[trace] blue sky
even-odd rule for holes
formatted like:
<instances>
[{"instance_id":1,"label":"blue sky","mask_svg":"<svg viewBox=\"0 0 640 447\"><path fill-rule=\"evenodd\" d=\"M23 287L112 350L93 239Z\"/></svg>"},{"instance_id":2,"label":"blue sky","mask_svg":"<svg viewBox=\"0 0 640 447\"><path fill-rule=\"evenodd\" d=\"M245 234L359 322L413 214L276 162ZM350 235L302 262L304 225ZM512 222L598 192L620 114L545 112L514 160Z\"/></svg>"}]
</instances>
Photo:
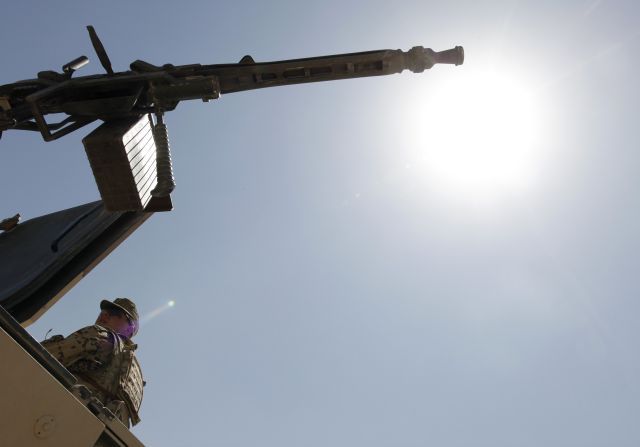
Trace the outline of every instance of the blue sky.
<instances>
[{"instance_id":1,"label":"blue sky","mask_svg":"<svg viewBox=\"0 0 640 447\"><path fill-rule=\"evenodd\" d=\"M136 340L147 383L137 436L148 446L308 446L636 446L640 441L640 361L638 357L638 212L635 203L639 189L637 119L640 90L637 86L640 14L634 1L504 1L476 2L183 2L117 2L15 3L4 9L0 37L5 44L1 84L32 77L85 53L92 61L83 73L101 72L84 27L94 24L117 71L136 59L173 64L237 62L246 53L261 61L419 45L440 50L463 44L467 57L463 67L437 67L426 73L306 85L228 95L209 103L184 103L167 116L176 174L175 211L154 216L28 330L40 340L49 328L64 335L95 320L100 299L129 295L147 316L173 299L176 305L145 322ZM37 134L6 132L0 141L1 217L20 212L25 219L99 199L81 141L84 130L46 145Z\"/></svg>"}]
</instances>

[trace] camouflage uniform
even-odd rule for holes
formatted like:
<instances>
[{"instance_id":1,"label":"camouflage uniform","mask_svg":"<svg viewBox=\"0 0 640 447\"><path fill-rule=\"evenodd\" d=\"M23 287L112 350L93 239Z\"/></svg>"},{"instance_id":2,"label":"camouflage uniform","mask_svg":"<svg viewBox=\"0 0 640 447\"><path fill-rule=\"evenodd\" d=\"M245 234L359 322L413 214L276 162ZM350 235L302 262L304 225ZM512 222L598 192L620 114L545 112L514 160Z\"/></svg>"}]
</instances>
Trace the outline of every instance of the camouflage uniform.
<instances>
[{"instance_id":1,"label":"camouflage uniform","mask_svg":"<svg viewBox=\"0 0 640 447\"><path fill-rule=\"evenodd\" d=\"M128 427L137 424L140 420L138 413L142 400L144 383L139 364L133 352L137 347L133 342L109 329L96 324L79 330L65 338L59 334L44 341L42 345L66 367L69 371L75 375L80 383L88 387L101 402L108 408Z\"/></svg>"}]
</instances>

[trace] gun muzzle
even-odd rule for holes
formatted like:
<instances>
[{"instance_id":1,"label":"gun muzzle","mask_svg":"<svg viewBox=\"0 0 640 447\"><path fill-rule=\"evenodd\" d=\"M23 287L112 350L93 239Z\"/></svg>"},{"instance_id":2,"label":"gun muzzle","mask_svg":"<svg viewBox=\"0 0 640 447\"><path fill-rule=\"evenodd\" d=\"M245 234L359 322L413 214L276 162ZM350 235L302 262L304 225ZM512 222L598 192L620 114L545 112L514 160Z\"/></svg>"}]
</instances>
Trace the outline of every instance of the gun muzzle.
<instances>
[{"instance_id":1,"label":"gun muzzle","mask_svg":"<svg viewBox=\"0 0 640 447\"><path fill-rule=\"evenodd\" d=\"M462 46L457 46L452 49L442 51L433 53L435 63L461 65L464 61L464 50Z\"/></svg>"},{"instance_id":2,"label":"gun muzzle","mask_svg":"<svg viewBox=\"0 0 640 447\"><path fill-rule=\"evenodd\" d=\"M421 46L416 46L404 54L405 58L405 67L413 72L419 73L431 68L436 64L450 64L461 65L464 61L464 50L462 46L457 46L452 49L436 52L429 48L425 48Z\"/></svg>"}]
</instances>

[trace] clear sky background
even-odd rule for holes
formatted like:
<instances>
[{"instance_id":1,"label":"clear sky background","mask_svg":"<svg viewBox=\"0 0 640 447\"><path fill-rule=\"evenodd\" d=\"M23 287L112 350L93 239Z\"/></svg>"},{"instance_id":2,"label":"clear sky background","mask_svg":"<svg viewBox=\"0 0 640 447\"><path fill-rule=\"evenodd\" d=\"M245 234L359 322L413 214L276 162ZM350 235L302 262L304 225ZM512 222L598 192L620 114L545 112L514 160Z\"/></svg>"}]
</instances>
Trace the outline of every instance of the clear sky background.
<instances>
[{"instance_id":1,"label":"clear sky background","mask_svg":"<svg viewBox=\"0 0 640 447\"><path fill-rule=\"evenodd\" d=\"M125 70L134 59L173 64L237 62L246 53L261 61L419 45L440 50L463 44L467 57L463 67L438 66L426 73L296 86L228 95L209 103L185 102L167 116L177 183L174 212L155 215L28 330L38 340L50 329L65 335L96 320L99 299L130 296L146 317L137 340L147 385L137 435L148 446L372 447L447 446L636 446L640 444L639 237L640 148L638 144L640 13L636 2L599 0L547 1L398 1L341 2L333 1L149 2L12 2L3 6L0 36L4 48L0 84L28 78L85 54L93 61L79 73L101 73L84 25L94 24L117 70ZM27 219L99 199L82 143L83 130L50 144L34 133L5 132L0 143L1 218L19 212Z\"/></svg>"}]
</instances>

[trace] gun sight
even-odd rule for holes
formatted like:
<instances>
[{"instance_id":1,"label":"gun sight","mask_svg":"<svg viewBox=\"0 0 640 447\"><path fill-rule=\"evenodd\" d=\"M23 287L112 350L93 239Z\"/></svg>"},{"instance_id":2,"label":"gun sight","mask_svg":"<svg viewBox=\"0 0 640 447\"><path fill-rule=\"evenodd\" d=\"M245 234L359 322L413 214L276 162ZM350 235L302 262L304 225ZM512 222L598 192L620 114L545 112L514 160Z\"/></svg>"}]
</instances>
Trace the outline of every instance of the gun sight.
<instances>
[{"instance_id":1,"label":"gun sight","mask_svg":"<svg viewBox=\"0 0 640 447\"><path fill-rule=\"evenodd\" d=\"M69 62L62 67L63 72L68 74L73 72L76 71L89 63L89 59L85 56L83 55Z\"/></svg>"}]
</instances>

